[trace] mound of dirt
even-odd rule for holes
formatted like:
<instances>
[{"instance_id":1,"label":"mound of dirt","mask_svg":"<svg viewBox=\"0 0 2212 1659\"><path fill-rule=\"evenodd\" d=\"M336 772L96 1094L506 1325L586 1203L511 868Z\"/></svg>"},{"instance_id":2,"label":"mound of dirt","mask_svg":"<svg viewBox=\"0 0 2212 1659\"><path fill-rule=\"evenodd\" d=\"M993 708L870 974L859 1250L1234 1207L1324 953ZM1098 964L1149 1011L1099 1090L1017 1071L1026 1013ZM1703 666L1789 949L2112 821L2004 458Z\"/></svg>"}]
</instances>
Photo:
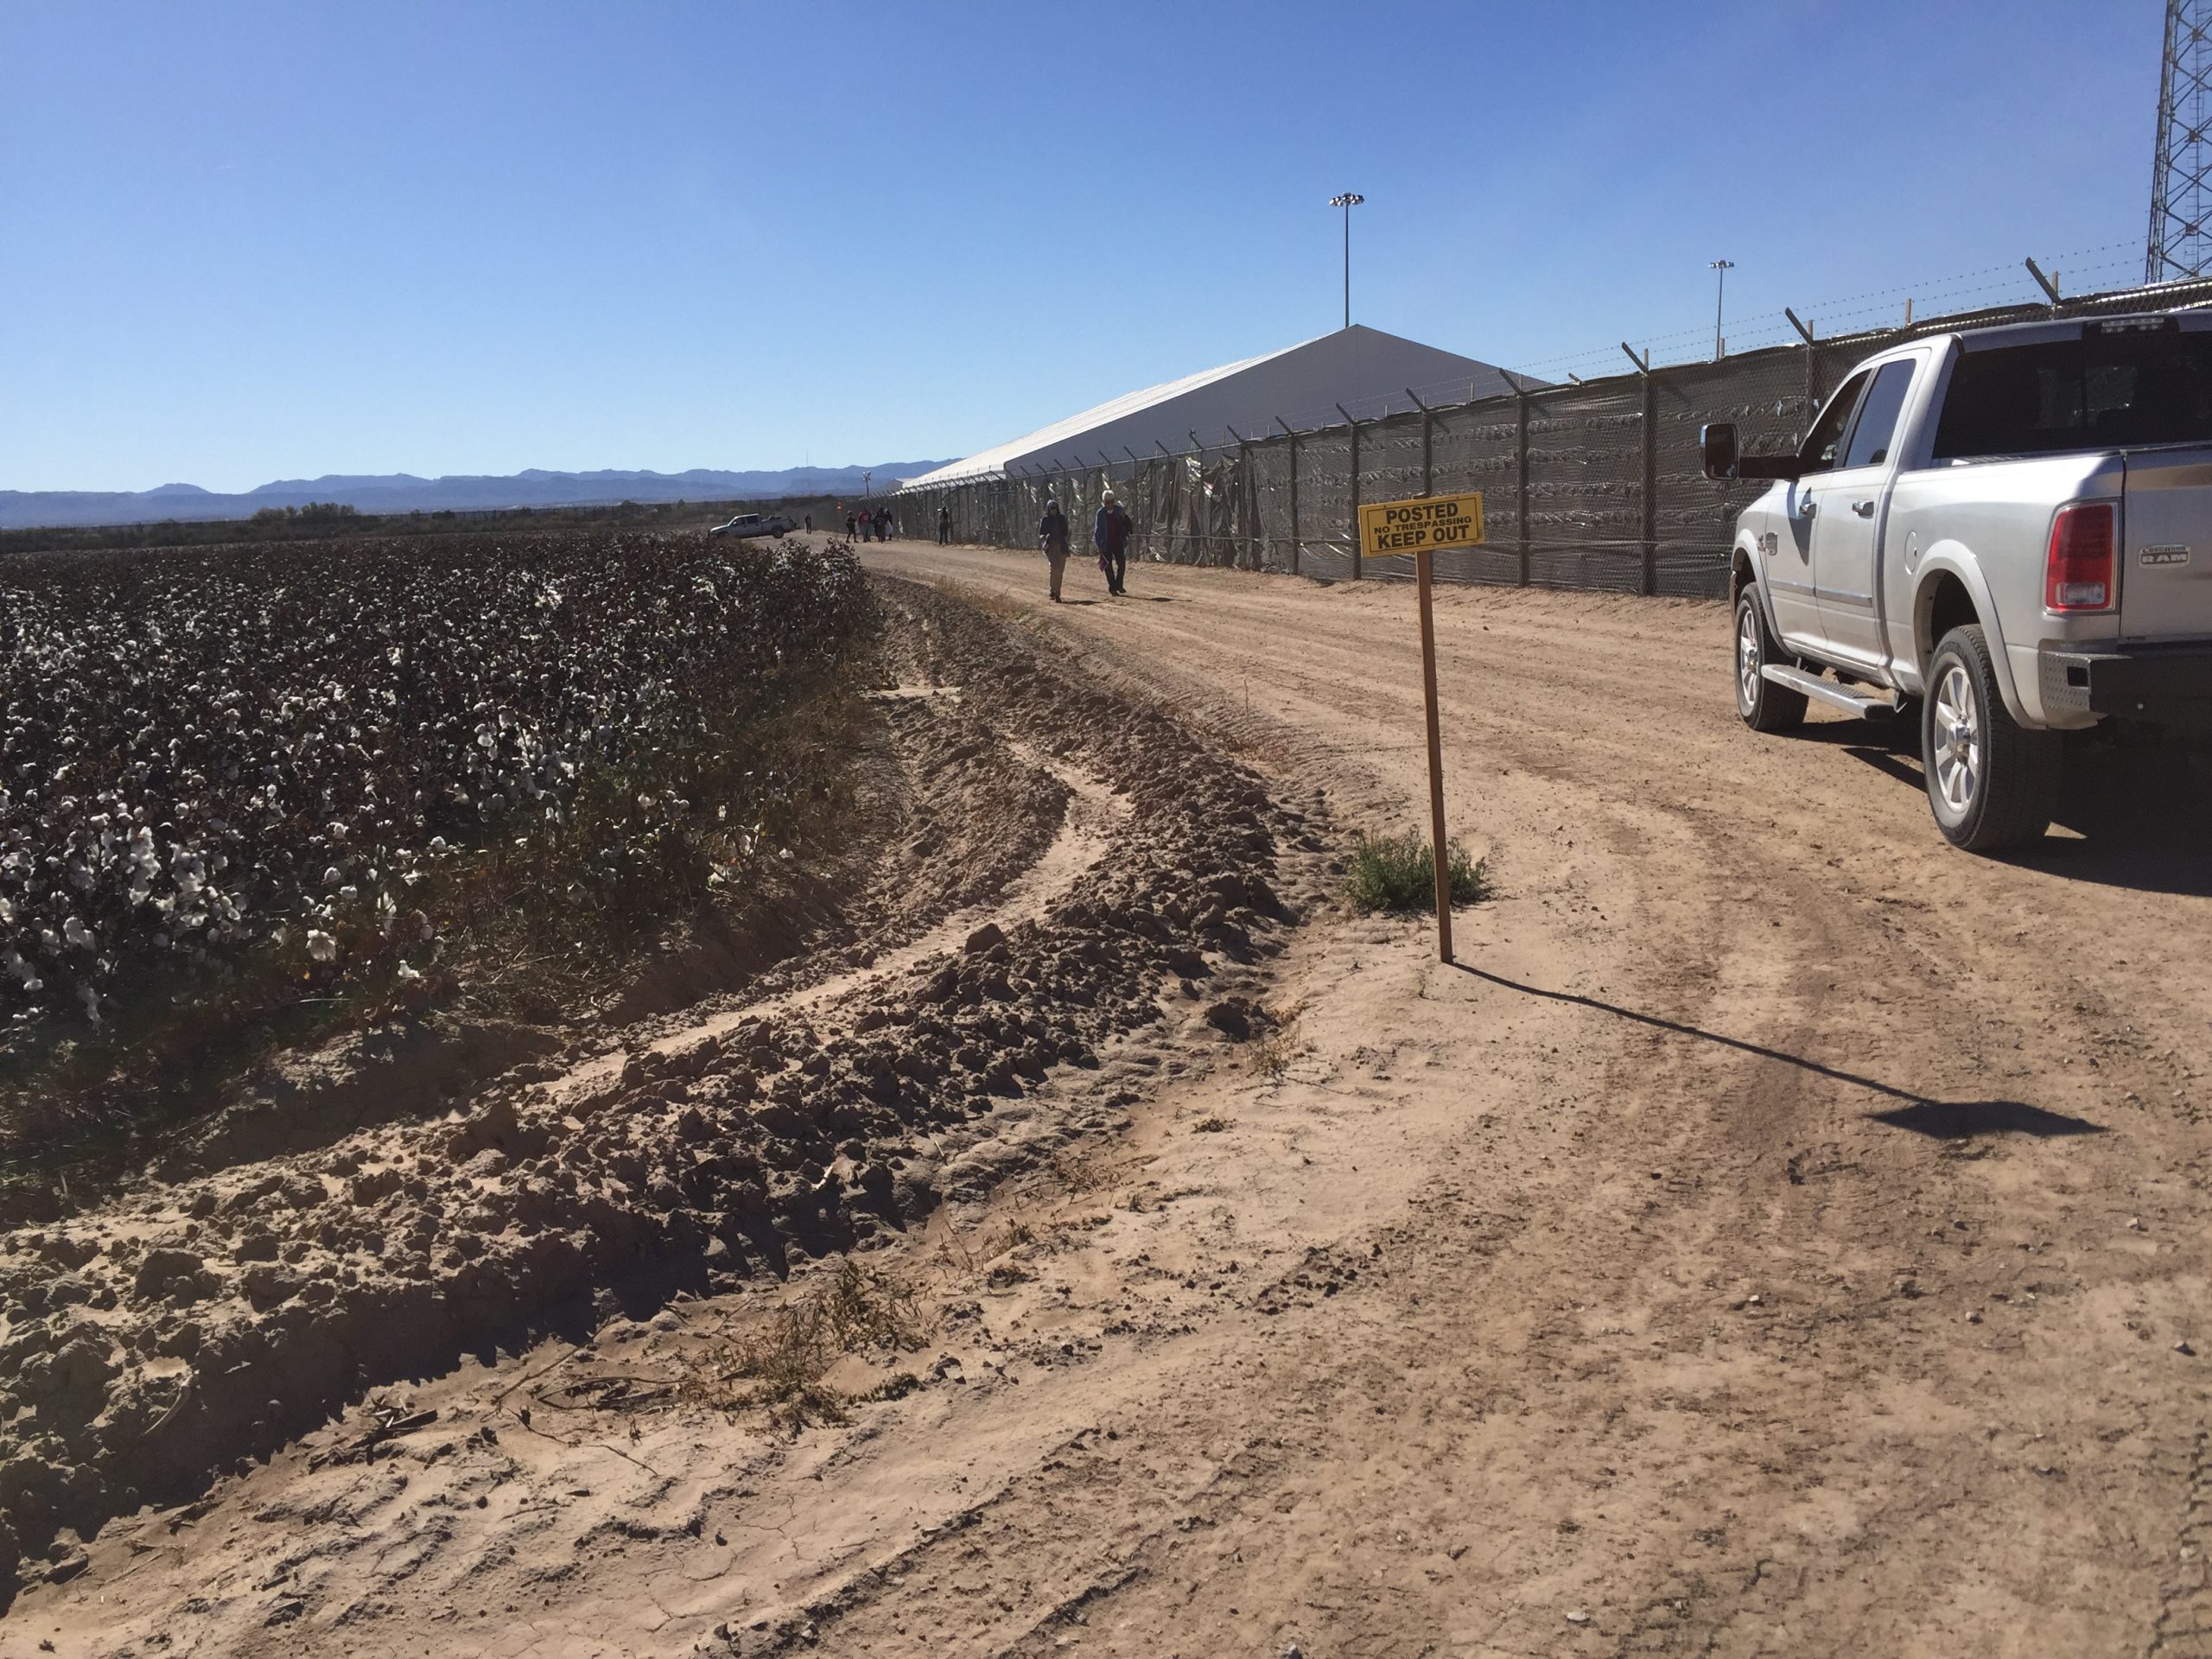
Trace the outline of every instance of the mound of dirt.
<instances>
[{"instance_id":1,"label":"mound of dirt","mask_svg":"<svg viewBox=\"0 0 2212 1659\"><path fill-rule=\"evenodd\" d=\"M60 1223L18 1231L0 1252L0 1552L68 1558L63 1529L83 1535L144 1503L176 1501L244 1457L264 1455L375 1384L448 1366L461 1351L548 1328L615 1285L674 1287L782 1269L791 1255L862 1246L937 1202L942 1138L1062 1066L1094 1065L1099 1046L1159 1019L1162 990L1274 949L1289 914L1274 891L1276 837L1289 820L1257 781L1166 714L1076 682L1014 631L928 590L887 586L921 672L962 690L963 736L943 754L948 810L922 815L917 839L961 851L927 908L1005 881L1009 858L1037 855L1035 814L994 810L1009 744L1053 755L1111 789L1128 810L1109 853L1035 915L984 926L824 1003L766 1004L696 1041L639 1045L535 1081L515 1072L467 1107L432 1121L393 1121L293 1155L194 1176ZM912 938L922 914L885 906L881 928ZM1065 794L1031 768L1030 803Z\"/></svg>"}]
</instances>

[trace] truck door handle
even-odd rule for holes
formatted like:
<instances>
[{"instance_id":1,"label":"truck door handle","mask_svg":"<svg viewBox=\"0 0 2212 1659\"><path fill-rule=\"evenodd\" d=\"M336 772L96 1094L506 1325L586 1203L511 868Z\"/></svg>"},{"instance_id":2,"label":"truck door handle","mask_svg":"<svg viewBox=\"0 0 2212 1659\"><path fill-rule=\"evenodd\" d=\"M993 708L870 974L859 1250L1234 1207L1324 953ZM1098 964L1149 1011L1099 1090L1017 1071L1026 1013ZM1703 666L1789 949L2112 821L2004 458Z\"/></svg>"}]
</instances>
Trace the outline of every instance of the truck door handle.
<instances>
[{"instance_id":1,"label":"truck door handle","mask_svg":"<svg viewBox=\"0 0 2212 1659\"><path fill-rule=\"evenodd\" d=\"M1872 518L1876 505L1872 499L1853 503L1852 510L1856 515L1864 518Z\"/></svg>"},{"instance_id":2,"label":"truck door handle","mask_svg":"<svg viewBox=\"0 0 2212 1659\"><path fill-rule=\"evenodd\" d=\"M1809 519L1815 517L1816 512L1816 502L1809 498L1801 503L1800 512L1801 518Z\"/></svg>"}]
</instances>

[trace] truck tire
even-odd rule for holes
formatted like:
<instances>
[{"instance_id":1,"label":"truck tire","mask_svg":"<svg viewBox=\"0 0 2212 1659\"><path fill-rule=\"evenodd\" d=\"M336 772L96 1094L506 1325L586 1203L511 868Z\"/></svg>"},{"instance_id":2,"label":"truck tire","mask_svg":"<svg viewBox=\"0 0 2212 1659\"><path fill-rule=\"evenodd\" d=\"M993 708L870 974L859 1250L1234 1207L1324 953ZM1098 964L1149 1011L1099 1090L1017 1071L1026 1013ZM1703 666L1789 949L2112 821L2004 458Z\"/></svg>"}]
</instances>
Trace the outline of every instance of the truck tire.
<instances>
[{"instance_id":1,"label":"truck tire","mask_svg":"<svg viewBox=\"0 0 2212 1659\"><path fill-rule=\"evenodd\" d=\"M1735 611L1736 702L1741 719L1754 731L1769 734L1794 729L1802 725L1807 709L1807 696L1764 678L1761 670L1777 657L1755 588L1746 585L1738 594Z\"/></svg>"},{"instance_id":2,"label":"truck tire","mask_svg":"<svg viewBox=\"0 0 2212 1659\"><path fill-rule=\"evenodd\" d=\"M1929 800L1940 829L1952 845L1985 854L2016 848L2041 840L2050 819L2061 779L2063 750L2061 733L2025 729L2011 717L1998 688L1984 629L1978 624L1956 626L1939 642L1930 663L1922 713L1922 751Z\"/></svg>"}]
</instances>

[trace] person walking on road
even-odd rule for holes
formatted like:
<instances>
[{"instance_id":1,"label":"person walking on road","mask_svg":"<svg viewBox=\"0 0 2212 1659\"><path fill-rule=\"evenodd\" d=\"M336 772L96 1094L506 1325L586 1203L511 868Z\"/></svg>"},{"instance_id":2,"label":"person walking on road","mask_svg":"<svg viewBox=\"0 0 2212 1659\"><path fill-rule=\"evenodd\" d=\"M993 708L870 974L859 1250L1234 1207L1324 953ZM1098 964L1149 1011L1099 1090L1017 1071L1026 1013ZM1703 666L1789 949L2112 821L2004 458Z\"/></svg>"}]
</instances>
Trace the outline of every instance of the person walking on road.
<instances>
[{"instance_id":1,"label":"person walking on road","mask_svg":"<svg viewBox=\"0 0 2212 1659\"><path fill-rule=\"evenodd\" d=\"M814 521L813 515L810 512L804 515L804 522L806 531L810 534L814 529Z\"/></svg>"},{"instance_id":2,"label":"person walking on road","mask_svg":"<svg viewBox=\"0 0 2212 1659\"><path fill-rule=\"evenodd\" d=\"M951 538L951 518L948 506L940 505L938 514L938 541L940 545L950 545Z\"/></svg>"},{"instance_id":3,"label":"person walking on road","mask_svg":"<svg viewBox=\"0 0 2212 1659\"><path fill-rule=\"evenodd\" d=\"M846 534L849 541L858 540L857 517L854 512L849 511L845 516Z\"/></svg>"},{"instance_id":4,"label":"person walking on road","mask_svg":"<svg viewBox=\"0 0 2212 1659\"><path fill-rule=\"evenodd\" d=\"M1062 584L1066 564L1070 555L1070 527L1068 519L1055 500L1048 498L1039 529L1039 537L1049 565L1049 594L1052 603L1062 602Z\"/></svg>"},{"instance_id":5,"label":"person walking on road","mask_svg":"<svg viewBox=\"0 0 2212 1659\"><path fill-rule=\"evenodd\" d=\"M1127 546L1134 523L1110 488L1103 492L1102 504L1094 519L1094 542L1110 594L1125 594Z\"/></svg>"},{"instance_id":6,"label":"person walking on road","mask_svg":"<svg viewBox=\"0 0 2212 1659\"><path fill-rule=\"evenodd\" d=\"M887 507L879 507L874 519L877 541L888 541L892 518Z\"/></svg>"}]
</instances>

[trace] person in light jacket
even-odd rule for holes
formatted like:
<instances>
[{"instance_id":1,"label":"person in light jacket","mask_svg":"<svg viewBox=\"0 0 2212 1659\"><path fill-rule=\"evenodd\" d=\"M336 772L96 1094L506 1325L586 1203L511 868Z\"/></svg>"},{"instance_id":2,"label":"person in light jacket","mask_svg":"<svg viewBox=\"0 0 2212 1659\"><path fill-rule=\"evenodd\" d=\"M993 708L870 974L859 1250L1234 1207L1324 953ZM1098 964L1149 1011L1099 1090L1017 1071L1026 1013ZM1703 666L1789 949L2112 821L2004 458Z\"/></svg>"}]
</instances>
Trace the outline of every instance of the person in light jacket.
<instances>
[{"instance_id":1,"label":"person in light jacket","mask_svg":"<svg viewBox=\"0 0 2212 1659\"><path fill-rule=\"evenodd\" d=\"M1039 529L1039 538L1048 562L1050 599L1054 603L1062 602L1062 583L1066 563L1070 555L1070 527L1068 519L1055 500L1048 498Z\"/></svg>"},{"instance_id":2,"label":"person in light jacket","mask_svg":"<svg viewBox=\"0 0 2212 1659\"><path fill-rule=\"evenodd\" d=\"M1125 593L1127 545L1133 529L1133 521L1111 489L1106 489L1094 521L1094 542L1110 594L1118 595Z\"/></svg>"}]
</instances>

